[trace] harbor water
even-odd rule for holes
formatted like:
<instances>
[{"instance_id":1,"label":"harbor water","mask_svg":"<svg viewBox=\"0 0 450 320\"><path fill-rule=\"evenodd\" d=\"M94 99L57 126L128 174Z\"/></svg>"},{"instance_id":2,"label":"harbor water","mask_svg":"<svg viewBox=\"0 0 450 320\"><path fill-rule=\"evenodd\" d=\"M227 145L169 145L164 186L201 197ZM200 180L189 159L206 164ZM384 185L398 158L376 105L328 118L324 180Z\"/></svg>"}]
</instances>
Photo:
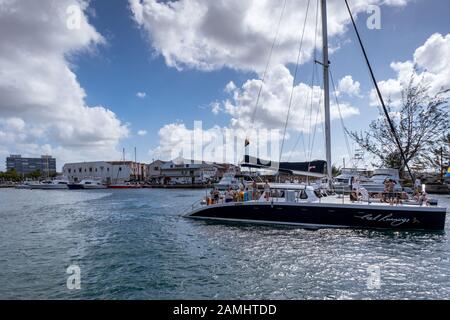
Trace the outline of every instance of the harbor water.
<instances>
[{"instance_id":1,"label":"harbor water","mask_svg":"<svg viewBox=\"0 0 450 320\"><path fill-rule=\"evenodd\" d=\"M445 233L430 233L358 230L304 230L300 228L208 223L183 218L179 215L204 194L205 190L159 190L155 189L125 190L57 191L0 189L0 299L450 299L450 225L448 220ZM80 289L68 289L68 266L80 267ZM436 196L442 205L450 207L450 196Z\"/></svg>"}]
</instances>

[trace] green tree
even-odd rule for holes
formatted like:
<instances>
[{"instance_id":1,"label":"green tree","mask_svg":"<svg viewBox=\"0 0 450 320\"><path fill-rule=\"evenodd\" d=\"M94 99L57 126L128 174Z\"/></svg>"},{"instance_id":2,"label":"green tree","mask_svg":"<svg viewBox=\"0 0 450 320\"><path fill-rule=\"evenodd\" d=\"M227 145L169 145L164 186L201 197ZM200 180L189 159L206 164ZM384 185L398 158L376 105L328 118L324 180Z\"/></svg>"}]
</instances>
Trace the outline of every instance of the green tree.
<instances>
[{"instance_id":1,"label":"green tree","mask_svg":"<svg viewBox=\"0 0 450 320\"><path fill-rule=\"evenodd\" d=\"M450 90L443 90L435 95L431 95L429 87L425 86L422 81L417 81L413 75L408 86L402 91L402 105L398 109L389 104L387 108L392 120L393 124L407 161L411 166L421 163L435 150L439 148L441 143L439 139L443 133L447 136L450 132L450 123L448 114ZM363 133L349 132L350 137L363 149L372 154L378 161L379 165L395 168L399 169L403 173L405 165L392 132L382 110L380 110L380 117L376 120L372 121L368 130Z\"/></svg>"}]
</instances>

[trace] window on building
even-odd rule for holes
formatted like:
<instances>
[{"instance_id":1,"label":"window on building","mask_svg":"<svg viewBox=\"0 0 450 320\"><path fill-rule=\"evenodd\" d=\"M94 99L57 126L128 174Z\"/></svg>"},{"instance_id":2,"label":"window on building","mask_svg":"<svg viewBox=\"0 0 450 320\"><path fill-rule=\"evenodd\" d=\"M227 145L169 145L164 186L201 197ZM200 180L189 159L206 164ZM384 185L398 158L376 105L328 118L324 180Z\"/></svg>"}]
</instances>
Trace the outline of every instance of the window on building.
<instances>
[{"instance_id":1,"label":"window on building","mask_svg":"<svg viewBox=\"0 0 450 320\"><path fill-rule=\"evenodd\" d=\"M95 172L99 171L97 170L99 169L95 168Z\"/></svg>"},{"instance_id":2,"label":"window on building","mask_svg":"<svg viewBox=\"0 0 450 320\"><path fill-rule=\"evenodd\" d=\"M92 172L94 170L91 168L89 168L89 172Z\"/></svg>"},{"instance_id":3,"label":"window on building","mask_svg":"<svg viewBox=\"0 0 450 320\"><path fill-rule=\"evenodd\" d=\"M83 172L82 171L82 168L79 168L79 173Z\"/></svg>"},{"instance_id":4,"label":"window on building","mask_svg":"<svg viewBox=\"0 0 450 320\"><path fill-rule=\"evenodd\" d=\"M119 167L119 171L122 171L122 169L123 168Z\"/></svg>"}]
</instances>

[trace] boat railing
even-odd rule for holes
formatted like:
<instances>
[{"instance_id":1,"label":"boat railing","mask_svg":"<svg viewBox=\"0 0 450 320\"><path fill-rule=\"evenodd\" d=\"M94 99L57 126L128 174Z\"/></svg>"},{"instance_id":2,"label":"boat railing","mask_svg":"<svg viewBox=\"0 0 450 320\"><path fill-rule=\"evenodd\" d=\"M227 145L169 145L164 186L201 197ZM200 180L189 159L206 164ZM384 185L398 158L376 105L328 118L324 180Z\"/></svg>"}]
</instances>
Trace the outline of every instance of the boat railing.
<instances>
[{"instance_id":1,"label":"boat railing","mask_svg":"<svg viewBox=\"0 0 450 320\"><path fill-rule=\"evenodd\" d=\"M202 199L199 199L201 200L198 200L186 207L182 211L180 215L185 215L193 211L194 211L199 208L202 207L202 203L206 200Z\"/></svg>"},{"instance_id":2,"label":"boat railing","mask_svg":"<svg viewBox=\"0 0 450 320\"><path fill-rule=\"evenodd\" d=\"M338 198L338 199L342 199L342 205L349 201L352 203L363 203L369 205L373 203L382 203L400 205L406 204L411 205L422 205L427 202L427 199L416 199L407 194L405 191L401 191L387 192L386 191L380 192L371 192L366 194L361 197L362 192L360 190L358 196L358 200L346 200L346 198L349 194L344 191L346 191L345 186L338 188L334 188L334 191ZM321 202L321 198L319 198L319 202Z\"/></svg>"}]
</instances>

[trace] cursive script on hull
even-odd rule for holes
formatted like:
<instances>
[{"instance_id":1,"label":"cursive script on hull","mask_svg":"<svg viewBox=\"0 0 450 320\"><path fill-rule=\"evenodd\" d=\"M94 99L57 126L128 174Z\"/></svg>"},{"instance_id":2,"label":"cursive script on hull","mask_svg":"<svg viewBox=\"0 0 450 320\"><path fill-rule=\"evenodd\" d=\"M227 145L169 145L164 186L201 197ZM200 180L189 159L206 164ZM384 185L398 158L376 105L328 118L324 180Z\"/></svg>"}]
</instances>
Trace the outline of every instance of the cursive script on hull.
<instances>
[{"instance_id":1,"label":"cursive script on hull","mask_svg":"<svg viewBox=\"0 0 450 320\"><path fill-rule=\"evenodd\" d=\"M390 223L391 226L396 227L400 226L407 223L411 221L411 219L409 218L395 218L392 213L390 214L377 214L379 215L372 214L368 214L360 216L353 216L356 218L367 221L379 222L383 222ZM415 220L418 222L416 219Z\"/></svg>"}]
</instances>

